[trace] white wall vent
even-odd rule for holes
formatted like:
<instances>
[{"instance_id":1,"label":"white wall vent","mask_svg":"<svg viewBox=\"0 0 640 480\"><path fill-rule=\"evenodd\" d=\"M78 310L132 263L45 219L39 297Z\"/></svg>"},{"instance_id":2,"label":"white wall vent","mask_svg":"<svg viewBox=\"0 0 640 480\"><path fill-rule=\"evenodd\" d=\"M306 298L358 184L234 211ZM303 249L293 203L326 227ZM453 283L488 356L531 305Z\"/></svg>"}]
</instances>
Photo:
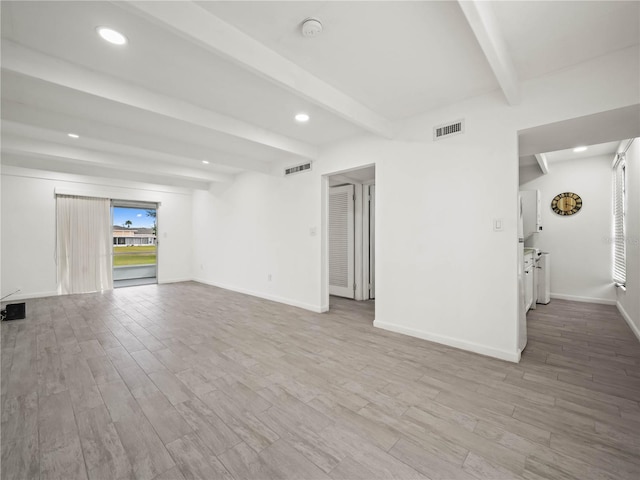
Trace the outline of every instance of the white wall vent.
<instances>
[{"instance_id":1,"label":"white wall vent","mask_svg":"<svg viewBox=\"0 0 640 480\"><path fill-rule=\"evenodd\" d=\"M464 120L457 120L459 121L452 122L445 124L439 125L434 127L433 132L433 137L434 141L450 136L458 134L464 133Z\"/></svg>"},{"instance_id":2,"label":"white wall vent","mask_svg":"<svg viewBox=\"0 0 640 480\"><path fill-rule=\"evenodd\" d=\"M312 163L310 162L308 163L302 164L286 168L285 169L285 176L291 175L293 174L311 170Z\"/></svg>"}]
</instances>

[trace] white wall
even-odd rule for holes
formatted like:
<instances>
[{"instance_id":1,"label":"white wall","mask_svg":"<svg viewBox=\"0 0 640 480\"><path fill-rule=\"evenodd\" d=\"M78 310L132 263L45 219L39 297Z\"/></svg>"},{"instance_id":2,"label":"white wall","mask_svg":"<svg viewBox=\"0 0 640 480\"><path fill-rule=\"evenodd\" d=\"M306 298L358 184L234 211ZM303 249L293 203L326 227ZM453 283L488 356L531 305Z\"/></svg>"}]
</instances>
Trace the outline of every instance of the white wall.
<instances>
[{"instance_id":1,"label":"white wall","mask_svg":"<svg viewBox=\"0 0 640 480\"><path fill-rule=\"evenodd\" d=\"M192 235L191 212L192 207L191 192L183 189L49 172L3 166L1 178L1 219L2 297L18 288L22 291L11 299L56 295L57 287L57 269L55 261L55 188L69 189L83 195L93 195L119 199L144 200L161 202L158 212L159 242L158 281L165 282L188 280L192 278L192 262L191 253Z\"/></svg>"},{"instance_id":2,"label":"white wall","mask_svg":"<svg viewBox=\"0 0 640 480\"><path fill-rule=\"evenodd\" d=\"M317 310L326 309L326 177L322 176L373 163L376 167L376 326L390 329L513 361L520 359L517 347L517 226L518 156L517 131L527 128L638 103L638 49L634 48L522 84L522 104L508 107L499 91L409 119L400 126L396 141L365 136L325 149L311 171L287 178L255 174L245 174L225 190L194 194L194 220L196 228L195 265L198 279ZM466 133L437 142L432 142L432 126L465 117ZM504 219L504 232L493 232L492 219ZM318 237L308 235L311 226L321 226ZM270 270L275 270L273 283L266 280ZM615 72L631 71L632 80Z\"/></svg>"},{"instance_id":3,"label":"white wall","mask_svg":"<svg viewBox=\"0 0 640 480\"><path fill-rule=\"evenodd\" d=\"M281 175L268 175L257 173L246 173L237 176L233 185L214 186L210 191L196 191L193 196L194 252L194 278L202 282L271 299L320 312L319 300L320 278L319 272L320 244L319 233L312 237L310 229L315 228L319 232L320 181L317 175L299 174L287 179Z\"/></svg>"},{"instance_id":4,"label":"white wall","mask_svg":"<svg viewBox=\"0 0 640 480\"><path fill-rule=\"evenodd\" d=\"M550 164L548 174L522 184L521 190L541 190L541 200L543 231L528 238L524 245L538 247L543 251L551 253L551 295L555 298L610 304L615 304L616 294L612 279L612 247L611 243L612 213L612 156L583 157ZM559 216L552 211L550 205L553 198L558 194L567 191L580 195L583 201L583 208L573 216Z\"/></svg>"},{"instance_id":5,"label":"white wall","mask_svg":"<svg viewBox=\"0 0 640 480\"><path fill-rule=\"evenodd\" d=\"M617 289L617 295L618 307L640 341L640 138L636 138L627 154L627 171L628 207L626 228L627 262L627 277L626 290Z\"/></svg>"}]
</instances>

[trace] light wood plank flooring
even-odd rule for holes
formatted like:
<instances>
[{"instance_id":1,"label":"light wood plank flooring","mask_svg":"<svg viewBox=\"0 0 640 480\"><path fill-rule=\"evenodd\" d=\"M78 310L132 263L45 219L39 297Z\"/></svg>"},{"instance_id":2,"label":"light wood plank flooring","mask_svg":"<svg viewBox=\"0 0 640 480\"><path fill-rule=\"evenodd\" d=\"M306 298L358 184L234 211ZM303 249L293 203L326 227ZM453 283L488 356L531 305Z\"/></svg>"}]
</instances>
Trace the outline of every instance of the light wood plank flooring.
<instances>
[{"instance_id":1,"label":"light wood plank flooring","mask_svg":"<svg viewBox=\"0 0 640 480\"><path fill-rule=\"evenodd\" d=\"M640 345L614 307L557 301L529 315L529 344L520 364L511 364L373 328L373 304L332 299L332 312L322 315L195 283L124 288L108 293L47 298L27 301L28 319L1 324L2 479L288 479L612 479L640 479Z\"/></svg>"}]
</instances>

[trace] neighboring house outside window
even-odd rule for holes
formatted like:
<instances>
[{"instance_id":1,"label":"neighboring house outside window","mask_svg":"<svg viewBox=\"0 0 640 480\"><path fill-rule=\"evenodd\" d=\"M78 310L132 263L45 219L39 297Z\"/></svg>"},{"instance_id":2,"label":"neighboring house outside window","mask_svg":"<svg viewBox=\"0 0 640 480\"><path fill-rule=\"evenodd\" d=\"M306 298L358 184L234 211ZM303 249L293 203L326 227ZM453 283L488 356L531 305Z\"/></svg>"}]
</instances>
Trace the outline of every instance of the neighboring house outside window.
<instances>
[{"instance_id":1,"label":"neighboring house outside window","mask_svg":"<svg viewBox=\"0 0 640 480\"><path fill-rule=\"evenodd\" d=\"M153 232L153 228L145 228L125 229L113 227L113 245L120 245L130 246L141 245L156 245L156 236Z\"/></svg>"}]
</instances>

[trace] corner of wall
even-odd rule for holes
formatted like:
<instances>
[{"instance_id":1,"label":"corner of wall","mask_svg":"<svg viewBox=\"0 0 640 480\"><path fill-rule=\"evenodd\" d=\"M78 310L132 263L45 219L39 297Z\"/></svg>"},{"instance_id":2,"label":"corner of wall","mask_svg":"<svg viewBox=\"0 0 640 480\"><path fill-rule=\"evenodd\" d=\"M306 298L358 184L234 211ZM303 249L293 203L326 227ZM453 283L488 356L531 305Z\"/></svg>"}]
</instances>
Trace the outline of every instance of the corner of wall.
<instances>
[{"instance_id":1,"label":"corner of wall","mask_svg":"<svg viewBox=\"0 0 640 480\"><path fill-rule=\"evenodd\" d=\"M455 338L406 327L396 324L374 320L373 325L378 328L423 339L456 348L491 357L515 363L520 361L521 352L517 349L513 351L502 350L487 346Z\"/></svg>"},{"instance_id":2,"label":"corner of wall","mask_svg":"<svg viewBox=\"0 0 640 480\"><path fill-rule=\"evenodd\" d=\"M325 313L330 308L320 305L308 304L287 298L246 289L210 281L204 279L194 278L193 281L207 285L216 287L248 295L259 298L292 306L317 313Z\"/></svg>"},{"instance_id":3,"label":"corner of wall","mask_svg":"<svg viewBox=\"0 0 640 480\"><path fill-rule=\"evenodd\" d=\"M640 329L632 320L630 316L624 308L620 302L616 302L616 306L618 310L632 331L638 340L640 341Z\"/></svg>"}]
</instances>

